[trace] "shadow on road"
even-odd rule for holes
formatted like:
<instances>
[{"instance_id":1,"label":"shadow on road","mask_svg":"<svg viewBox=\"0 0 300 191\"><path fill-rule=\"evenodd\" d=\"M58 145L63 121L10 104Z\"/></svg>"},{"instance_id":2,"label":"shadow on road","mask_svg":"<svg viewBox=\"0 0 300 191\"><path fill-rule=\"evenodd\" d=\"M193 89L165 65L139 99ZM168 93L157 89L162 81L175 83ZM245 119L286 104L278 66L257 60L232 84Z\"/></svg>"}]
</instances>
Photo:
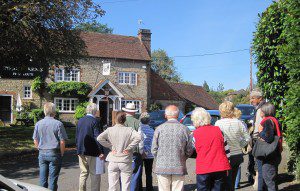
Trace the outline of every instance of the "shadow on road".
<instances>
[{"instance_id":1,"label":"shadow on road","mask_svg":"<svg viewBox=\"0 0 300 191\"><path fill-rule=\"evenodd\" d=\"M2 159L0 162L0 174L6 177L13 179L24 179L22 178L30 179L35 178L39 176L38 155L37 153L31 153L25 155L13 157L13 158ZM75 150L69 150L71 151L67 151L63 159L63 167L68 169L73 168L77 165L78 165L78 158Z\"/></svg>"}]
</instances>

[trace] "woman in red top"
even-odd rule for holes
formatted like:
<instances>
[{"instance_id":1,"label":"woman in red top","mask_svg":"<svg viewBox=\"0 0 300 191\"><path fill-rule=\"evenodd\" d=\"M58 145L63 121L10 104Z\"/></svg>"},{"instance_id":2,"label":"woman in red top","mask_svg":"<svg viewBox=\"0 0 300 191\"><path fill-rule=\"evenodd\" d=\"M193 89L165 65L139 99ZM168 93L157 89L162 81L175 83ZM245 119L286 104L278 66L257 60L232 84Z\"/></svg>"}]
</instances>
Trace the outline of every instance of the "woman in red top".
<instances>
[{"instance_id":1,"label":"woman in red top","mask_svg":"<svg viewBox=\"0 0 300 191\"><path fill-rule=\"evenodd\" d=\"M209 113L205 109L201 108L196 108L193 112L191 118L196 129L193 134L195 141L195 147L197 154L196 163L197 185L197 191L204 191L211 190L218 191L225 190L226 180L227 171L230 170L230 165L228 160L230 153L228 148L227 143L219 127L210 125L211 118Z\"/></svg>"}]
</instances>

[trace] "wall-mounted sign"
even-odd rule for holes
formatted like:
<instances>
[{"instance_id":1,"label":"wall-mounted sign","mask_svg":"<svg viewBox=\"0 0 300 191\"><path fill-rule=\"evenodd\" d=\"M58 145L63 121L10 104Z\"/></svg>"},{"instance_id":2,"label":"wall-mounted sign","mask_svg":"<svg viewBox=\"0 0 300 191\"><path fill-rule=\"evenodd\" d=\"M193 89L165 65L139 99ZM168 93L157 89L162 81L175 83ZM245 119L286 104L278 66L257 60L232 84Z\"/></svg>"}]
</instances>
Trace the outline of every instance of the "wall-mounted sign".
<instances>
[{"instance_id":1,"label":"wall-mounted sign","mask_svg":"<svg viewBox=\"0 0 300 191\"><path fill-rule=\"evenodd\" d=\"M2 68L0 70L0 77L3 78L33 78L35 77L43 74L44 70L43 68L18 66L2 66Z\"/></svg>"},{"instance_id":2,"label":"wall-mounted sign","mask_svg":"<svg viewBox=\"0 0 300 191\"><path fill-rule=\"evenodd\" d=\"M108 62L103 62L103 69L102 74L105 75L110 75L110 68L111 64Z\"/></svg>"}]
</instances>

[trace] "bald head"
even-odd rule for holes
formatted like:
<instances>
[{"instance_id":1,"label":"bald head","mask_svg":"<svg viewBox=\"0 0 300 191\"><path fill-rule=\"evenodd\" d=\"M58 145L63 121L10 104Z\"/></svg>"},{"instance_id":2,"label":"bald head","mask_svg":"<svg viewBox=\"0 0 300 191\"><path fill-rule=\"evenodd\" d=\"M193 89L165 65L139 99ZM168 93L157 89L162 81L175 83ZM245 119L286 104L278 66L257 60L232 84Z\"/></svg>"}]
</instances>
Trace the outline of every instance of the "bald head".
<instances>
[{"instance_id":1,"label":"bald head","mask_svg":"<svg viewBox=\"0 0 300 191\"><path fill-rule=\"evenodd\" d=\"M179 110L177 106L173 105L170 105L166 107L165 112L165 117L168 119L177 119L179 114Z\"/></svg>"}]
</instances>

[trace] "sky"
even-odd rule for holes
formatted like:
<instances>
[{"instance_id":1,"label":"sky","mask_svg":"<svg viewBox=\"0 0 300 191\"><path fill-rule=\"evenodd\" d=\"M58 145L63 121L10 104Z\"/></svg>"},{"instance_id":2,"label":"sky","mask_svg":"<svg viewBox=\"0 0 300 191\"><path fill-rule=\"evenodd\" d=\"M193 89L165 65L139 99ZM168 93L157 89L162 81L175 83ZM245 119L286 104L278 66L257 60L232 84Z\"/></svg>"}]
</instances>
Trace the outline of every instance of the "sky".
<instances>
[{"instance_id":1,"label":"sky","mask_svg":"<svg viewBox=\"0 0 300 191\"><path fill-rule=\"evenodd\" d=\"M95 3L100 4L107 13L98 21L113 28L113 33L130 36L137 36L138 28L150 29L152 33L151 42L151 50L163 49L173 58L178 71L181 75L184 81L189 81L196 85L202 85L205 80L210 87L216 89L219 83L223 84L225 89L237 89L248 88L250 81L250 48L256 23L258 22L258 14L264 11L272 2L272 0L94 0ZM253 77L256 81L256 72L257 70L254 64L253 69ZM230 52L235 51L229 54L215 54L216 53ZM139 24L138 20L142 20L142 24ZM202 54L213 54L204 56ZM190 56L192 55L202 55L202 56Z\"/></svg>"}]
</instances>

